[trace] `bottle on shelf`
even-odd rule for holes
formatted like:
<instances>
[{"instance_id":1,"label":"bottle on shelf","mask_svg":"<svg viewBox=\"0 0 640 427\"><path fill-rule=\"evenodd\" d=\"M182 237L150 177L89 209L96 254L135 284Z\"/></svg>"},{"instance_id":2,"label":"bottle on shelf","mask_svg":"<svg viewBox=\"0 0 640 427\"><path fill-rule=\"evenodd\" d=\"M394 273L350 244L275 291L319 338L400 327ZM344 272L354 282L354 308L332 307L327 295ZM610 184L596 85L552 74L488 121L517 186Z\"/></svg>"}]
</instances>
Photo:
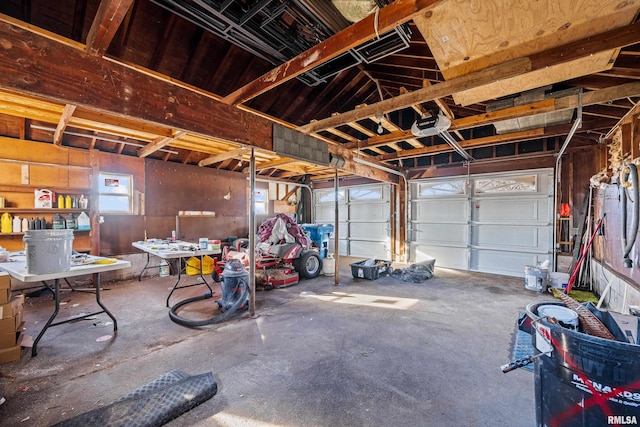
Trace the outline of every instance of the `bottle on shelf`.
<instances>
[{"instance_id":1,"label":"bottle on shelf","mask_svg":"<svg viewBox=\"0 0 640 427\"><path fill-rule=\"evenodd\" d=\"M57 214L53 216L52 221L52 229L65 229L66 227L65 219L58 213L55 213Z\"/></svg>"},{"instance_id":2,"label":"bottle on shelf","mask_svg":"<svg viewBox=\"0 0 640 427\"><path fill-rule=\"evenodd\" d=\"M73 214L71 213L70 213L65 217L66 227L68 229L76 229L76 220Z\"/></svg>"},{"instance_id":3,"label":"bottle on shelf","mask_svg":"<svg viewBox=\"0 0 640 427\"><path fill-rule=\"evenodd\" d=\"M33 217L31 217L29 221L29 230L34 230L35 228L35 221Z\"/></svg>"},{"instance_id":4,"label":"bottle on shelf","mask_svg":"<svg viewBox=\"0 0 640 427\"><path fill-rule=\"evenodd\" d=\"M12 231L13 226L12 221L12 216L9 212L5 212L2 216L0 220L0 232L5 233L11 233Z\"/></svg>"},{"instance_id":5,"label":"bottle on shelf","mask_svg":"<svg viewBox=\"0 0 640 427\"><path fill-rule=\"evenodd\" d=\"M65 204L64 196L61 194L58 195L57 204L57 208L59 209L63 209Z\"/></svg>"},{"instance_id":6,"label":"bottle on shelf","mask_svg":"<svg viewBox=\"0 0 640 427\"><path fill-rule=\"evenodd\" d=\"M66 195L65 198L65 209L71 209L72 205L71 195Z\"/></svg>"},{"instance_id":7,"label":"bottle on shelf","mask_svg":"<svg viewBox=\"0 0 640 427\"><path fill-rule=\"evenodd\" d=\"M12 227L12 231L15 233L19 233L21 230L21 220L17 214L13 219Z\"/></svg>"},{"instance_id":8,"label":"bottle on shelf","mask_svg":"<svg viewBox=\"0 0 640 427\"><path fill-rule=\"evenodd\" d=\"M21 231L24 232L28 231L29 229L29 222L27 218L25 216L22 220L21 227Z\"/></svg>"},{"instance_id":9,"label":"bottle on shelf","mask_svg":"<svg viewBox=\"0 0 640 427\"><path fill-rule=\"evenodd\" d=\"M45 217L43 216L40 220L40 229L46 229L47 227L47 222Z\"/></svg>"}]
</instances>

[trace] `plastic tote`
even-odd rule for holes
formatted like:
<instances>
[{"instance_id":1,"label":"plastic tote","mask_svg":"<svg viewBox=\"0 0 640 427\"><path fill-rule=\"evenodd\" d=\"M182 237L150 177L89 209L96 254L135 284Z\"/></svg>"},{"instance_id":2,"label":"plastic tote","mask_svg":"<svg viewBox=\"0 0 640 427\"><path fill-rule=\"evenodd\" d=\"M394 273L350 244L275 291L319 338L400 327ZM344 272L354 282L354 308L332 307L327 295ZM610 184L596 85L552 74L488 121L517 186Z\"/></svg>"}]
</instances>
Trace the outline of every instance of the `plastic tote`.
<instances>
[{"instance_id":1,"label":"plastic tote","mask_svg":"<svg viewBox=\"0 0 640 427\"><path fill-rule=\"evenodd\" d=\"M73 230L66 229L55 230L51 229L45 230L26 230L24 236L27 272L28 274L43 274L69 271L71 267L71 260L73 236Z\"/></svg>"}]
</instances>

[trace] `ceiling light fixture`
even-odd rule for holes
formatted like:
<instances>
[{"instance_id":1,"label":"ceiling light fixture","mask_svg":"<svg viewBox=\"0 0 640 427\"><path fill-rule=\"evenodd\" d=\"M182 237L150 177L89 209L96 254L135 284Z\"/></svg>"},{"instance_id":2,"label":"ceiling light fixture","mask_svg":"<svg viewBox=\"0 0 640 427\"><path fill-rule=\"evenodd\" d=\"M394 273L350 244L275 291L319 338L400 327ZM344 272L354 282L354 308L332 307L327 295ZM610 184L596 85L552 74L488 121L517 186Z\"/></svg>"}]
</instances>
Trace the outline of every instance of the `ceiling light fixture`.
<instances>
[{"instance_id":1,"label":"ceiling light fixture","mask_svg":"<svg viewBox=\"0 0 640 427\"><path fill-rule=\"evenodd\" d=\"M376 113L376 118L378 121L377 132L380 136L381 135L384 133L384 128L382 124L383 115L382 113L378 113L377 115Z\"/></svg>"}]
</instances>

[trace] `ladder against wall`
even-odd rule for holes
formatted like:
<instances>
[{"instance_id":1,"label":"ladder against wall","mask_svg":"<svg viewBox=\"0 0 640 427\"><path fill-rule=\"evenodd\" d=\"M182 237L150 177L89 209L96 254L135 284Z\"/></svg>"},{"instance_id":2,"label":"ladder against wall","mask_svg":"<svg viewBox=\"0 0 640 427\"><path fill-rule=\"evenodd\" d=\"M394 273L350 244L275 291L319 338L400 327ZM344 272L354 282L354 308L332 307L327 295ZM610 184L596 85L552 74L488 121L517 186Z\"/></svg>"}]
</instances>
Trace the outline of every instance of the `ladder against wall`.
<instances>
[{"instance_id":1,"label":"ladder against wall","mask_svg":"<svg viewBox=\"0 0 640 427\"><path fill-rule=\"evenodd\" d=\"M573 251L574 244L572 232L572 216L566 217L559 217L557 224L558 229L557 232L557 245L559 254L564 255L571 255Z\"/></svg>"}]
</instances>

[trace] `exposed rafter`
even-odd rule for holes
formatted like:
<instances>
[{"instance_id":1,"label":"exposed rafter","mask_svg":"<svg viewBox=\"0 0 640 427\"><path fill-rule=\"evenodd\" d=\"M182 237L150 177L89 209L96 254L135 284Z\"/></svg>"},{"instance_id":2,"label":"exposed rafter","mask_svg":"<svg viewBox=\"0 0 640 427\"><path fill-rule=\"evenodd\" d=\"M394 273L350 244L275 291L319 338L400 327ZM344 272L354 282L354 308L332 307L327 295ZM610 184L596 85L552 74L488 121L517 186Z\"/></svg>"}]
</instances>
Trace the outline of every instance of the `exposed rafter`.
<instances>
[{"instance_id":1,"label":"exposed rafter","mask_svg":"<svg viewBox=\"0 0 640 427\"><path fill-rule=\"evenodd\" d=\"M480 87L503 79L516 76L562 63L581 58L600 52L623 47L640 42L640 22L638 22L581 40L573 42L525 57L494 66L418 90L338 115L313 122L298 129L303 133L315 132L331 127L337 126L376 114L387 113L424 102L430 101L474 88Z\"/></svg>"},{"instance_id":2,"label":"exposed rafter","mask_svg":"<svg viewBox=\"0 0 640 427\"><path fill-rule=\"evenodd\" d=\"M438 4L442 0L397 0L391 4L381 9L377 14L369 16L343 30L292 59L277 67L266 74L233 92L222 99L226 103L233 105L243 103L294 78L315 67L375 37L377 28L378 33L386 32L406 22L423 13Z\"/></svg>"},{"instance_id":3,"label":"exposed rafter","mask_svg":"<svg viewBox=\"0 0 640 427\"><path fill-rule=\"evenodd\" d=\"M62 145L62 140L63 134L77 106L73 105L67 104L64 108L63 112L57 125L54 134L53 141L54 145Z\"/></svg>"},{"instance_id":4,"label":"exposed rafter","mask_svg":"<svg viewBox=\"0 0 640 427\"><path fill-rule=\"evenodd\" d=\"M99 7L87 36L86 45L87 51L96 54L102 55L107 49L126 15L134 0L101 0Z\"/></svg>"}]
</instances>

